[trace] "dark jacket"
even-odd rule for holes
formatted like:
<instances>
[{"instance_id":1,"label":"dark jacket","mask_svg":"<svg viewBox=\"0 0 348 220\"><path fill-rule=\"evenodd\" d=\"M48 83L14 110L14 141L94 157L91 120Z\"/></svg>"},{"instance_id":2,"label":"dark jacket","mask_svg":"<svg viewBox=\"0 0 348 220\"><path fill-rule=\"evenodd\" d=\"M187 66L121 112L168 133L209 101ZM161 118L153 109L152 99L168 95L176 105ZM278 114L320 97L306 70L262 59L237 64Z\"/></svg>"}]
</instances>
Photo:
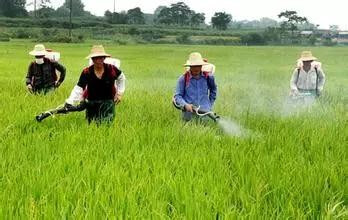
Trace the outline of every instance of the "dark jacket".
<instances>
[{"instance_id":1,"label":"dark jacket","mask_svg":"<svg viewBox=\"0 0 348 220\"><path fill-rule=\"evenodd\" d=\"M60 73L60 76L58 82L61 83L64 81L66 73L66 68L62 65L57 62L50 61L49 59L45 58L44 59L44 63L40 65L39 66L36 62L32 62L29 66L28 71L26 78L26 85L27 85L31 84L33 88L34 91L44 89L52 88L54 87L57 80L57 76L56 71L57 69Z\"/></svg>"}]
</instances>

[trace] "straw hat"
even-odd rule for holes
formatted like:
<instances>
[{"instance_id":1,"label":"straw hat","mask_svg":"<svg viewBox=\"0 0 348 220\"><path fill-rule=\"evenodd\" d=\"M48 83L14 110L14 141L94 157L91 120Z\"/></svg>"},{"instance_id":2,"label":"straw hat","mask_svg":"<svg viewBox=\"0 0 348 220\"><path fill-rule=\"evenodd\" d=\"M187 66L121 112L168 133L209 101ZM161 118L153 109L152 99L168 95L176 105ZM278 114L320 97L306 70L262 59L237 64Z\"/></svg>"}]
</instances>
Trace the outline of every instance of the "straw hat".
<instances>
[{"instance_id":1,"label":"straw hat","mask_svg":"<svg viewBox=\"0 0 348 220\"><path fill-rule=\"evenodd\" d=\"M107 54L105 51L103 46L101 45L94 45L91 50L90 54L85 58L88 59L95 57L109 57L112 55Z\"/></svg>"},{"instance_id":2,"label":"straw hat","mask_svg":"<svg viewBox=\"0 0 348 220\"><path fill-rule=\"evenodd\" d=\"M48 53L47 52L43 44L39 44L35 45L33 50L29 52L30 55L37 56L44 56Z\"/></svg>"},{"instance_id":3,"label":"straw hat","mask_svg":"<svg viewBox=\"0 0 348 220\"><path fill-rule=\"evenodd\" d=\"M300 60L299 58L298 61L310 61L317 60L317 58L312 55L311 51L303 51L301 54Z\"/></svg>"},{"instance_id":4,"label":"straw hat","mask_svg":"<svg viewBox=\"0 0 348 220\"><path fill-rule=\"evenodd\" d=\"M196 52L194 52L189 55L189 59L185 62L187 63L183 65L185 66L198 66L207 65L208 63L204 61L200 53Z\"/></svg>"}]
</instances>

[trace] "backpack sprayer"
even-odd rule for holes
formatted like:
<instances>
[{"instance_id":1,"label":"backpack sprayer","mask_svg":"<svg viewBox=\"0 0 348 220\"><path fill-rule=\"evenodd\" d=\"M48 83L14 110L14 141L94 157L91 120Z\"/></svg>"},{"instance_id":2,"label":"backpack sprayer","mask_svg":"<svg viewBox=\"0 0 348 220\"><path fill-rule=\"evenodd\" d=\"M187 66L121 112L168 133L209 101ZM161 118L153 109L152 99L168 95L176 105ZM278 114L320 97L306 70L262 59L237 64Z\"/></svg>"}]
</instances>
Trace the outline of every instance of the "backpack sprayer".
<instances>
[{"instance_id":1,"label":"backpack sprayer","mask_svg":"<svg viewBox=\"0 0 348 220\"><path fill-rule=\"evenodd\" d=\"M202 117L206 116L213 120L214 122L218 122L218 121L220 118L220 116L215 113L211 111L205 111L200 109L200 106L198 106L192 105L193 113L200 117ZM180 110L185 111L185 107L183 106L178 105L175 101L174 99L173 102L174 107Z\"/></svg>"}]
</instances>

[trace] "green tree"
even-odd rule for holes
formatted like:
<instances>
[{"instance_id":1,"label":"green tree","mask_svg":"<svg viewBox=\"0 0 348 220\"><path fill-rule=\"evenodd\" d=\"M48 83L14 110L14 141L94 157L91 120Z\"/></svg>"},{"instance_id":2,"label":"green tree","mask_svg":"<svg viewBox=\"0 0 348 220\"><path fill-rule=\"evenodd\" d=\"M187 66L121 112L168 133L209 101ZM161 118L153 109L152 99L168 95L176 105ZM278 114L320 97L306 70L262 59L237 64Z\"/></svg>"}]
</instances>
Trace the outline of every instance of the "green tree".
<instances>
[{"instance_id":1,"label":"green tree","mask_svg":"<svg viewBox=\"0 0 348 220\"><path fill-rule=\"evenodd\" d=\"M51 6L50 8L51 1L49 0L38 0L37 2L39 6L35 16L42 18L46 18L55 16L55 11Z\"/></svg>"},{"instance_id":2,"label":"green tree","mask_svg":"<svg viewBox=\"0 0 348 220\"><path fill-rule=\"evenodd\" d=\"M85 13L84 8L84 4L80 1L82 0L65 0L65 1L62 7L63 7L70 10L70 1L72 1L72 16L76 17L83 16Z\"/></svg>"},{"instance_id":3,"label":"green tree","mask_svg":"<svg viewBox=\"0 0 348 220\"><path fill-rule=\"evenodd\" d=\"M4 16L11 17L20 17L27 16L28 14L25 8L26 2L26 0L0 0L0 14Z\"/></svg>"},{"instance_id":4,"label":"green tree","mask_svg":"<svg viewBox=\"0 0 348 220\"><path fill-rule=\"evenodd\" d=\"M107 22L113 24L126 24L127 22L127 14L125 12L117 13L113 13L108 10L106 12L105 10L104 16Z\"/></svg>"},{"instance_id":5,"label":"green tree","mask_svg":"<svg viewBox=\"0 0 348 220\"><path fill-rule=\"evenodd\" d=\"M297 29L298 31L298 25L309 22L308 21L306 17L304 17L298 16L296 11L284 11L286 12L282 12L277 16L280 18L285 18L286 20L281 23L281 28L283 31L284 32L291 31L291 36L294 37L294 34Z\"/></svg>"},{"instance_id":6,"label":"green tree","mask_svg":"<svg viewBox=\"0 0 348 220\"><path fill-rule=\"evenodd\" d=\"M38 9L36 13L38 17L43 18L55 17L56 13L56 12L53 8L49 7L43 7L39 9Z\"/></svg>"},{"instance_id":7,"label":"green tree","mask_svg":"<svg viewBox=\"0 0 348 220\"><path fill-rule=\"evenodd\" d=\"M139 7L136 7L136 8L128 10L127 13L127 23L130 24L145 24L145 21L144 14Z\"/></svg>"},{"instance_id":8,"label":"green tree","mask_svg":"<svg viewBox=\"0 0 348 220\"><path fill-rule=\"evenodd\" d=\"M159 6L155 9L154 14L155 18L157 18L157 17L160 13L162 9L167 8L166 6Z\"/></svg>"},{"instance_id":9,"label":"green tree","mask_svg":"<svg viewBox=\"0 0 348 220\"><path fill-rule=\"evenodd\" d=\"M228 25L231 21L232 20L232 16L231 15L224 12L216 12L213 17L212 16L211 22L214 28L221 30L226 30Z\"/></svg>"},{"instance_id":10,"label":"green tree","mask_svg":"<svg viewBox=\"0 0 348 220\"><path fill-rule=\"evenodd\" d=\"M205 20L205 14L203 13L195 13L193 10L192 12L192 16L191 14L190 22L191 26L198 26L202 24L204 24Z\"/></svg>"},{"instance_id":11,"label":"green tree","mask_svg":"<svg viewBox=\"0 0 348 220\"><path fill-rule=\"evenodd\" d=\"M183 2L177 2L179 3L171 4L171 15L174 22L174 24L183 25L188 25L190 21L190 19L192 12L188 6Z\"/></svg>"},{"instance_id":12,"label":"green tree","mask_svg":"<svg viewBox=\"0 0 348 220\"><path fill-rule=\"evenodd\" d=\"M58 8L57 8L55 12L55 16L58 17L65 17L69 16L70 10L70 9L63 6L62 6Z\"/></svg>"},{"instance_id":13,"label":"green tree","mask_svg":"<svg viewBox=\"0 0 348 220\"><path fill-rule=\"evenodd\" d=\"M174 23L174 21L171 8L165 7L163 7L158 13L158 14L155 18L155 23L162 24L164 24L169 25Z\"/></svg>"},{"instance_id":14,"label":"green tree","mask_svg":"<svg viewBox=\"0 0 348 220\"><path fill-rule=\"evenodd\" d=\"M155 10L155 23L162 24L170 25L171 24L183 26L183 25L187 25L191 24L191 19L195 12L191 10L190 9L184 2L179 2L177 3L171 4L171 6L170 7L160 6ZM194 22L199 22L199 18L200 19L202 14L201 14L194 18Z\"/></svg>"}]
</instances>

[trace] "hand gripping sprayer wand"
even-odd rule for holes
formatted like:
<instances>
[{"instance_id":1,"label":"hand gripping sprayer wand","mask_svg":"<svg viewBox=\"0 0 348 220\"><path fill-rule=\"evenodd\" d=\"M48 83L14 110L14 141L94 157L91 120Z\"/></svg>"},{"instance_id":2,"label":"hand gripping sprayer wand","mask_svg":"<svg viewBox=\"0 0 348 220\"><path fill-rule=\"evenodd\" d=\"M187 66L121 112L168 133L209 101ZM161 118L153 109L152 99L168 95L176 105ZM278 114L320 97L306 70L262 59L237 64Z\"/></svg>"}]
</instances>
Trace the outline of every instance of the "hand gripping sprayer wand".
<instances>
[{"instance_id":1,"label":"hand gripping sprayer wand","mask_svg":"<svg viewBox=\"0 0 348 220\"><path fill-rule=\"evenodd\" d=\"M213 120L214 122L218 122L218 121L220 118L220 116L215 113L211 111L205 111L200 109L200 106L197 106L193 105L192 107L193 111L197 116L202 117L206 116ZM184 106L181 106L176 103L174 99L173 98L173 103L174 107L180 110L185 111L186 111Z\"/></svg>"}]
</instances>

